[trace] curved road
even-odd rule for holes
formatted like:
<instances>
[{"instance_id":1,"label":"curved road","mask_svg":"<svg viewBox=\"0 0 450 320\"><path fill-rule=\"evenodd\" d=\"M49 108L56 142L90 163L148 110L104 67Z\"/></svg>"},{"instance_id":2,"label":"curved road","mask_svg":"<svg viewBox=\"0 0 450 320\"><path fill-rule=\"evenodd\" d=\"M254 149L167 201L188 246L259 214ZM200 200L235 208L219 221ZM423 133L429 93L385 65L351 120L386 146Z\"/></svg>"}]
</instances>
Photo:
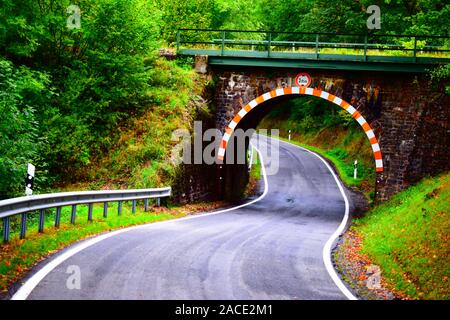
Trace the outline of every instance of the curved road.
<instances>
[{"instance_id":1,"label":"curved road","mask_svg":"<svg viewBox=\"0 0 450 320\"><path fill-rule=\"evenodd\" d=\"M122 232L98 242L75 254L57 266L37 284L27 299L347 299L334 283L325 267L322 255L324 245L340 224L344 217L344 200L332 175L323 162L311 153L286 143L280 142L280 167L277 175L267 176L268 192L261 200L242 208L222 213L147 225ZM66 273L68 266L79 266L81 274L81 289L68 290L66 283L70 274Z\"/></svg>"}]
</instances>

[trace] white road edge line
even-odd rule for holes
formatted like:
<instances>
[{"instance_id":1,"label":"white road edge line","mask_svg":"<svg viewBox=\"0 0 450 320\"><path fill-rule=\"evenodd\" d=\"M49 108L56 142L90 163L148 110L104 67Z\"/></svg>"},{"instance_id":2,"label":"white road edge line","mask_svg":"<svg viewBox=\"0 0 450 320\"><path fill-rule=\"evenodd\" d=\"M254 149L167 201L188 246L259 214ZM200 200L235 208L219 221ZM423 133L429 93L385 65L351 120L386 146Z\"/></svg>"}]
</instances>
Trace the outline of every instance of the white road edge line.
<instances>
[{"instance_id":1,"label":"white road edge line","mask_svg":"<svg viewBox=\"0 0 450 320\"><path fill-rule=\"evenodd\" d=\"M16 292L12 297L11 300L26 300L31 293L42 280L59 265L71 257L85 249L101 241L120 234L130 231L142 228L157 227L166 224L175 223L184 220L194 219L224 213L245 207L255 203L263 199L268 192L268 181L263 159L260 151L255 147L253 148L258 152L264 180L264 192L257 198L251 201L235 207L230 208L207 213L170 220L160 222L156 222L127 228L107 233L81 242L80 244L76 245L72 248L68 249L63 253L50 261L42 268L29 278Z\"/></svg>"},{"instance_id":2,"label":"white road edge line","mask_svg":"<svg viewBox=\"0 0 450 320\"><path fill-rule=\"evenodd\" d=\"M331 167L321 156L312 151L289 142L284 141L279 138L279 141L286 143L306 151L312 154L321 160L326 166L331 173L337 185L344 200L345 204L345 212L344 217L337 229L328 240L323 248L322 252L324 264L330 276L336 285L346 297L350 300L358 300L358 298L351 293L342 281L336 272L334 268L331 260L331 256L332 246L336 240L343 232L348 221L349 217L349 202L341 183Z\"/></svg>"}]
</instances>

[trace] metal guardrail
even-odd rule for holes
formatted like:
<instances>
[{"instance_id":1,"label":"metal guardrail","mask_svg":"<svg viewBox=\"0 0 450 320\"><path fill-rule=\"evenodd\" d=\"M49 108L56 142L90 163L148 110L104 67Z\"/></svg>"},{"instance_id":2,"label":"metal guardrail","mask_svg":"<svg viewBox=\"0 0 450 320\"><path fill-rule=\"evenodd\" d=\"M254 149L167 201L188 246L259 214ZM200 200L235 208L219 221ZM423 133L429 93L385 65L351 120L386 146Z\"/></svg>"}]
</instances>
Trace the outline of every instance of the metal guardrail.
<instances>
[{"instance_id":1,"label":"metal guardrail","mask_svg":"<svg viewBox=\"0 0 450 320\"><path fill-rule=\"evenodd\" d=\"M109 202L118 202L118 214L121 215L123 201L132 201L132 213L136 213L136 204L137 200L144 200L145 211L148 211L149 199L155 199L159 207L161 198L171 196L171 187L165 188L122 190L89 191L56 193L27 196L9 199L0 201L0 217L3 221L3 241L7 243L10 239L10 220L12 216L21 215L20 234L20 238L24 239L26 235L27 225L27 214L31 212L39 211L39 231L41 234L44 230L45 214L46 209L56 208L55 223L57 229L60 225L62 207L72 206L71 217L71 223L75 224L77 205L88 204L88 221L92 221L93 203L103 203L103 217L107 217Z\"/></svg>"},{"instance_id":2,"label":"metal guardrail","mask_svg":"<svg viewBox=\"0 0 450 320\"><path fill-rule=\"evenodd\" d=\"M345 34L298 32L282 32L247 30L220 30L198 29L184 29L178 29L176 41L177 51L182 54L196 52L200 55L202 51L220 56L238 56L239 52L243 52L243 56L249 56L249 52L255 52L257 57L263 57L260 53L264 52L266 58L277 58L276 52L289 52L294 53L303 49L314 51L302 55L309 59L321 60L323 49L352 49L361 53L356 54L361 56L361 61L368 62L372 61L371 56L378 59L383 57L398 58L398 62L418 63L420 55L432 54L437 56L428 59L437 60L450 60L450 36L404 35L366 34ZM349 56L349 59L354 59L355 54L324 54L328 60L332 55L341 56ZM376 49L376 54L369 52Z\"/></svg>"}]
</instances>

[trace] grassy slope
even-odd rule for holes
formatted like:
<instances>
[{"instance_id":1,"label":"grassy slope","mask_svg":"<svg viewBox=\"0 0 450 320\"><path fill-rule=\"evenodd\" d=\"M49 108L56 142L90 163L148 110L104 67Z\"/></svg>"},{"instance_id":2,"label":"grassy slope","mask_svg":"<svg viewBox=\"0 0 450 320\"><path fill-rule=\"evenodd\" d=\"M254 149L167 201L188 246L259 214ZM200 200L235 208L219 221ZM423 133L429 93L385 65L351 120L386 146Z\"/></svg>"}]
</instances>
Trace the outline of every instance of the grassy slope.
<instances>
[{"instance_id":1,"label":"grassy slope","mask_svg":"<svg viewBox=\"0 0 450 320\"><path fill-rule=\"evenodd\" d=\"M255 150L253 150L253 154L252 165L250 169L249 180L248 184L244 193L244 196L247 197L251 196L255 194L259 191L258 188L258 184L262 177L261 170L261 163L260 161L258 152Z\"/></svg>"},{"instance_id":2,"label":"grassy slope","mask_svg":"<svg viewBox=\"0 0 450 320\"><path fill-rule=\"evenodd\" d=\"M190 66L179 66L177 62L160 59L157 63L152 76L153 82L147 93L153 102L142 115L130 115L128 122L118 129L118 136L117 143L104 154L99 156L89 167L83 168L86 177L85 181L75 184L59 186L63 190L77 190L111 188L147 188L171 185L177 174L176 168L170 161L172 147L177 143L171 141L173 131L180 129L189 129L198 111L198 104L194 101L201 95L205 84ZM207 105L203 108L207 111Z\"/></svg>"},{"instance_id":3,"label":"grassy slope","mask_svg":"<svg viewBox=\"0 0 450 320\"><path fill-rule=\"evenodd\" d=\"M450 244L450 173L436 178L429 178L414 186L398 194L385 203L372 209L366 217L354 221L352 229L363 236L362 253L367 254L372 261L381 267L385 279L392 288L416 299L450 299L450 256L448 251Z\"/></svg>"}]
</instances>

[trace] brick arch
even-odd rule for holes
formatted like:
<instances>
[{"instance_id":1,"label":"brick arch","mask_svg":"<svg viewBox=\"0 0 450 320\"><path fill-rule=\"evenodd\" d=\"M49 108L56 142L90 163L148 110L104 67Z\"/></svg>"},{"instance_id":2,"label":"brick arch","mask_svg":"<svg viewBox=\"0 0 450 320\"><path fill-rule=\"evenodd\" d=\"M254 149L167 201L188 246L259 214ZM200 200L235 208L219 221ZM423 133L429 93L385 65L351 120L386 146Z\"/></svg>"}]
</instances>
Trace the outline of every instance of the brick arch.
<instances>
[{"instance_id":1,"label":"brick arch","mask_svg":"<svg viewBox=\"0 0 450 320\"><path fill-rule=\"evenodd\" d=\"M371 127L360 113L352 106L347 102L327 92L317 89L302 87L286 87L288 88L272 90L258 97L251 101L240 110L226 128L219 147L218 154L218 160L223 161L228 142L232 135L234 130L238 124L250 111L266 101L278 97L286 95L306 95L315 96L329 101L339 106L351 114L354 119L360 124L367 136L371 144L374 156L376 171L381 173L383 170L382 156L379 144Z\"/></svg>"}]
</instances>

